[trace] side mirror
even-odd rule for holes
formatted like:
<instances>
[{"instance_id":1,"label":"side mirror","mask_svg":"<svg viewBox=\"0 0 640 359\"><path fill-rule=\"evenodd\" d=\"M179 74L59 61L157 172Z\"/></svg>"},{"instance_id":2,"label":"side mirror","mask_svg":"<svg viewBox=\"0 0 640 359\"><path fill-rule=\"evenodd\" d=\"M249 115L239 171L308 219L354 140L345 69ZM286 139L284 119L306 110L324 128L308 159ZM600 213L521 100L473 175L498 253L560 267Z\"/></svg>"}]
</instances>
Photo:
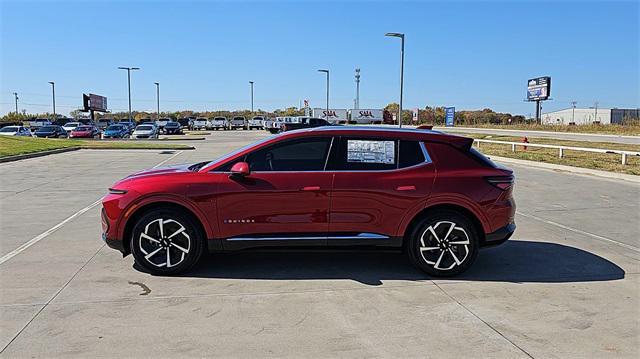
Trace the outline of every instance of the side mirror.
<instances>
[{"instance_id":1,"label":"side mirror","mask_svg":"<svg viewBox=\"0 0 640 359\"><path fill-rule=\"evenodd\" d=\"M250 175L250 171L249 164L245 162L238 162L233 165L231 169L232 176L245 177Z\"/></svg>"}]
</instances>

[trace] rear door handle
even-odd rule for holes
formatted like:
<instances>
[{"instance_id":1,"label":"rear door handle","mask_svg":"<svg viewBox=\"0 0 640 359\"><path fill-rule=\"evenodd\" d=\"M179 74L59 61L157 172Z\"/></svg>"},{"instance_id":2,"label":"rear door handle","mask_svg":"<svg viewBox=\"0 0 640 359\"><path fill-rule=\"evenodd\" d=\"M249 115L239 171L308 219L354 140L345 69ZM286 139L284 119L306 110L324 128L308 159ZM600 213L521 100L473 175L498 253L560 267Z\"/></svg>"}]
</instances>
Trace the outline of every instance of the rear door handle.
<instances>
[{"instance_id":1,"label":"rear door handle","mask_svg":"<svg viewBox=\"0 0 640 359\"><path fill-rule=\"evenodd\" d=\"M398 186L396 189L396 191L415 191L416 189L414 185L408 185L406 186Z\"/></svg>"},{"instance_id":2,"label":"rear door handle","mask_svg":"<svg viewBox=\"0 0 640 359\"><path fill-rule=\"evenodd\" d=\"M320 186L306 186L301 189L303 191L318 191L320 190Z\"/></svg>"}]
</instances>

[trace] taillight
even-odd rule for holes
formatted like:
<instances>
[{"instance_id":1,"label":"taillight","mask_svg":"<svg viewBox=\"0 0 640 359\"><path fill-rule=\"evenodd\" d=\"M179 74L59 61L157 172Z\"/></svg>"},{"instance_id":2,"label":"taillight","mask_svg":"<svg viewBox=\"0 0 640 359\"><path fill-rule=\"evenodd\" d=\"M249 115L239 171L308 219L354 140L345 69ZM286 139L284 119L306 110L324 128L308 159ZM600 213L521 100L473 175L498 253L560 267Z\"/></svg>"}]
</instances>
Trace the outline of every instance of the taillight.
<instances>
[{"instance_id":1,"label":"taillight","mask_svg":"<svg viewBox=\"0 0 640 359\"><path fill-rule=\"evenodd\" d=\"M488 183L502 190L506 190L511 187L514 183L515 179L513 175L509 175L505 176L497 176L485 177Z\"/></svg>"}]
</instances>

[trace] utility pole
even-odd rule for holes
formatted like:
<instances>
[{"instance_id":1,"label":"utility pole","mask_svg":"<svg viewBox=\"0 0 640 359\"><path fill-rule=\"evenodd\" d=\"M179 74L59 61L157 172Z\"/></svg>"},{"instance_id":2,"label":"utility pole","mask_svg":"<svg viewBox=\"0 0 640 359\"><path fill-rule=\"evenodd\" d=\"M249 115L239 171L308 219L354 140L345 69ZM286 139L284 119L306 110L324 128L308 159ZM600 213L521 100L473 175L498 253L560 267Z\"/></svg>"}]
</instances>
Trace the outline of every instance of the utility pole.
<instances>
[{"instance_id":1,"label":"utility pole","mask_svg":"<svg viewBox=\"0 0 640 359\"><path fill-rule=\"evenodd\" d=\"M55 83L52 81L47 82L52 85L52 96L53 114L53 121L55 122L57 120L55 104Z\"/></svg>"},{"instance_id":2,"label":"utility pole","mask_svg":"<svg viewBox=\"0 0 640 359\"><path fill-rule=\"evenodd\" d=\"M251 113L253 116L254 108L254 95L253 89L254 83L253 81L249 81L250 85L251 93Z\"/></svg>"},{"instance_id":3,"label":"utility pole","mask_svg":"<svg viewBox=\"0 0 640 359\"><path fill-rule=\"evenodd\" d=\"M595 101L594 106L595 112L594 117L594 121L598 121L597 118L598 103L599 102Z\"/></svg>"},{"instance_id":4,"label":"utility pole","mask_svg":"<svg viewBox=\"0 0 640 359\"><path fill-rule=\"evenodd\" d=\"M131 110L131 81L130 74L132 70L140 70L140 68L136 67L118 67L118 69L125 70L127 71L128 87L128 105L129 121L133 120L132 119Z\"/></svg>"},{"instance_id":5,"label":"utility pole","mask_svg":"<svg viewBox=\"0 0 640 359\"><path fill-rule=\"evenodd\" d=\"M401 49L400 54L401 58L400 65L400 99L398 111L398 124L400 129L402 126L402 119L403 85L403 79L404 57L404 49L405 35L402 33L388 33L384 36L392 37L396 37L401 39Z\"/></svg>"},{"instance_id":6,"label":"utility pole","mask_svg":"<svg viewBox=\"0 0 640 359\"><path fill-rule=\"evenodd\" d=\"M15 112L17 116L18 113L18 94L19 93L15 92L13 94L15 98Z\"/></svg>"},{"instance_id":7,"label":"utility pole","mask_svg":"<svg viewBox=\"0 0 640 359\"><path fill-rule=\"evenodd\" d=\"M322 72L326 73L326 111L325 118L328 122L329 116L329 70L323 69L319 69L318 72Z\"/></svg>"},{"instance_id":8,"label":"utility pole","mask_svg":"<svg viewBox=\"0 0 640 359\"><path fill-rule=\"evenodd\" d=\"M160 118L160 105L159 88L159 82L154 82L154 83L156 86L157 108L157 120L161 119Z\"/></svg>"},{"instance_id":9,"label":"utility pole","mask_svg":"<svg viewBox=\"0 0 640 359\"><path fill-rule=\"evenodd\" d=\"M355 109L359 109L359 94L360 76L360 69L356 67L355 72L356 91Z\"/></svg>"},{"instance_id":10,"label":"utility pole","mask_svg":"<svg viewBox=\"0 0 640 359\"><path fill-rule=\"evenodd\" d=\"M572 123L576 124L575 123L575 111L577 102L575 101L573 101L571 102L572 106Z\"/></svg>"}]
</instances>

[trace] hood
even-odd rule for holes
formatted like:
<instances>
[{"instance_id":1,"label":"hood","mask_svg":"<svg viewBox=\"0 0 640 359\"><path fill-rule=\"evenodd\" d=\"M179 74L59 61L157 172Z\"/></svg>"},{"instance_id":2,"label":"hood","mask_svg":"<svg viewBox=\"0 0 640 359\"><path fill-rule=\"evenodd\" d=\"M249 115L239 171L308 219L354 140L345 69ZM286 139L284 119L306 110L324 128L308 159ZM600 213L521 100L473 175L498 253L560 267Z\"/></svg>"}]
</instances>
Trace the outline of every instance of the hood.
<instances>
[{"instance_id":1,"label":"hood","mask_svg":"<svg viewBox=\"0 0 640 359\"><path fill-rule=\"evenodd\" d=\"M162 176L170 174L183 173L194 173L188 168L194 164L181 164L179 165L175 165L149 169L138 172L130 175L122 180L121 182L140 179L145 178L153 177Z\"/></svg>"}]
</instances>

